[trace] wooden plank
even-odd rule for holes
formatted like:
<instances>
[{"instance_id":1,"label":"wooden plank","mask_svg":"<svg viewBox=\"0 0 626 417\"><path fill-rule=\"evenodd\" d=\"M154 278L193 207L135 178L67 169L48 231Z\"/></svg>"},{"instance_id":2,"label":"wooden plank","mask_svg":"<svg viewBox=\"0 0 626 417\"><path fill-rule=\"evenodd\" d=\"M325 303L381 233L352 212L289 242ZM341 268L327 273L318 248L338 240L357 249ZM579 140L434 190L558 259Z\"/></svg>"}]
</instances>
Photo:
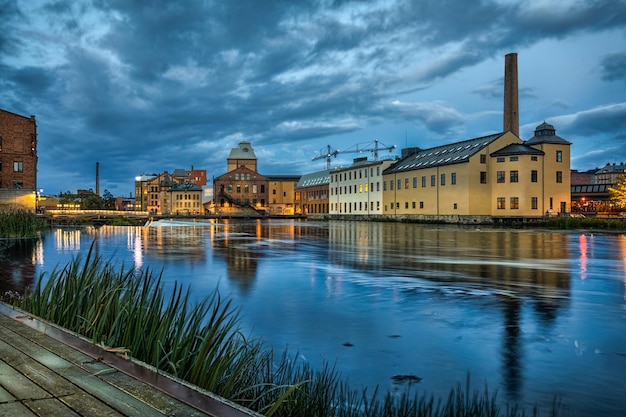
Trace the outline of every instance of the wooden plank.
<instances>
[{"instance_id":1,"label":"wooden plank","mask_svg":"<svg viewBox=\"0 0 626 417\"><path fill-rule=\"evenodd\" d=\"M110 385L106 382L76 365L46 349L41 350L44 344L60 344L47 336L38 336L36 341L29 340L3 326L0 326L0 338L49 369L60 375L90 395L98 399L123 415L140 417L149 416L161 417L165 414L129 394ZM88 356L79 354L85 363L93 362Z\"/></svg>"},{"instance_id":2,"label":"wooden plank","mask_svg":"<svg viewBox=\"0 0 626 417\"><path fill-rule=\"evenodd\" d=\"M4 361L0 360L0 383L4 389L19 401L23 400L38 399L51 398L51 395L40 387L35 384L23 375L18 372Z\"/></svg>"},{"instance_id":3,"label":"wooden plank","mask_svg":"<svg viewBox=\"0 0 626 417\"><path fill-rule=\"evenodd\" d=\"M34 415L42 417L87 417L84 415L78 414L68 407L58 399L54 398L45 399L24 401L23 400L23 405L29 409ZM100 416L103 414L90 414L93 416Z\"/></svg>"},{"instance_id":4,"label":"wooden plank","mask_svg":"<svg viewBox=\"0 0 626 417\"><path fill-rule=\"evenodd\" d=\"M194 417L206 416L206 414L192 407L187 405L160 391L147 384L141 383L129 376L120 372L117 372L107 365L77 351L69 346L57 342L53 340L44 339L40 335L34 334L30 335L38 338L36 340L40 346L53 352L93 375L97 375L101 379L106 381L110 384L119 388L130 395L150 405L160 412L169 416L174 416L178 415L185 416ZM22 331L19 326L15 329ZM23 333L32 333L28 331Z\"/></svg>"},{"instance_id":5,"label":"wooden plank","mask_svg":"<svg viewBox=\"0 0 626 417\"><path fill-rule=\"evenodd\" d=\"M78 412L79 414L88 416L90 415L100 416L104 415L122 417L122 415L106 405L99 400L89 395L84 391L67 380L17 349L11 349L12 346L0 340L0 354L15 370L19 372L56 398Z\"/></svg>"},{"instance_id":6,"label":"wooden plank","mask_svg":"<svg viewBox=\"0 0 626 417\"><path fill-rule=\"evenodd\" d=\"M7 403L0 403L0 417L39 417L28 409L25 405L20 402L11 402Z\"/></svg>"},{"instance_id":7,"label":"wooden plank","mask_svg":"<svg viewBox=\"0 0 626 417\"><path fill-rule=\"evenodd\" d=\"M127 392L136 399L154 404L157 410L174 415L194 415L230 417L261 417L261 415L215 395L159 373L149 367L135 361L125 359L116 354L107 352L86 339L82 338L45 321L36 318L0 302L0 326L6 323L6 327L64 358L89 374L95 374L102 380L106 381ZM127 386L123 386L124 376L129 380ZM160 397L164 401L156 401Z\"/></svg>"},{"instance_id":8,"label":"wooden plank","mask_svg":"<svg viewBox=\"0 0 626 417\"><path fill-rule=\"evenodd\" d=\"M2 387L2 383L0 379L0 403L6 403L14 401L16 401L15 397L14 397L7 391Z\"/></svg>"}]
</instances>

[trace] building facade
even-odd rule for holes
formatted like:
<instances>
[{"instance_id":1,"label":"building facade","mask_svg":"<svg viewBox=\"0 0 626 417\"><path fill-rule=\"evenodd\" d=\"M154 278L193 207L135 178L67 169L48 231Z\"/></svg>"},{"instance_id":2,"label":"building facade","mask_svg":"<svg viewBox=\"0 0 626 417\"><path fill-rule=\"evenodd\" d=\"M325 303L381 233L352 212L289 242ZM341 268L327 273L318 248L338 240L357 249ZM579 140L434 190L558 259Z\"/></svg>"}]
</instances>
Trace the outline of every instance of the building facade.
<instances>
[{"instance_id":1,"label":"building facade","mask_svg":"<svg viewBox=\"0 0 626 417\"><path fill-rule=\"evenodd\" d=\"M37 186L37 128L35 116L26 117L0 109L0 189L19 189L36 190Z\"/></svg>"},{"instance_id":2,"label":"building facade","mask_svg":"<svg viewBox=\"0 0 626 417\"><path fill-rule=\"evenodd\" d=\"M0 210L23 209L33 211L38 209L39 193L37 189L37 164L38 160L37 151L38 142L35 116L26 117L0 109Z\"/></svg>"},{"instance_id":3,"label":"building facade","mask_svg":"<svg viewBox=\"0 0 626 417\"><path fill-rule=\"evenodd\" d=\"M478 216L494 218L503 217L541 217L548 215L564 214L570 212L570 143L555 135L554 127L543 122L535 131L535 136L525 143L510 131L427 149L420 149L402 159L386 170L383 176L384 214L393 216L419 217L445 219Z\"/></svg>"},{"instance_id":4,"label":"building facade","mask_svg":"<svg viewBox=\"0 0 626 417\"><path fill-rule=\"evenodd\" d=\"M308 215L311 214L329 214L329 192L330 170L324 170L308 174L302 175L295 188L295 206L296 214Z\"/></svg>"},{"instance_id":5,"label":"building facade","mask_svg":"<svg viewBox=\"0 0 626 417\"><path fill-rule=\"evenodd\" d=\"M301 176L297 175L262 175L257 170L257 158L250 142L239 142L238 147L231 149L227 161L227 172L213 179L214 195L214 210L220 214L262 214L291 215L295 214L295 188Z\"/></svg>"},{"instance_id":6,"label":"building facade","mask_svg":"<svg viewBox=\"0 0 626 417\"><path fill-rule=\"evenodd\" d=\"M354 159L353 164L345 168L335 168L330 173L330 179L329 214L335 216L367 216L384 214L383 172L394 163L394 160L368 161L366 157Z\"/></svg>"},{"instance_id":7,"label":"building facade","mask_svg":"<svg viewBox=\"0 0 626 417\"><path fill-rule=\"evenodd\" d=\"M205 213L202 202L203 187L195 182L197 177L206 184L206 170L193 170L175 169L171 174L167 171L160 174L144 175L135 178L135 202L134 209L138 211L146 211L153 214L162 215L200 215Z\"/></svg>"}]
</instances>

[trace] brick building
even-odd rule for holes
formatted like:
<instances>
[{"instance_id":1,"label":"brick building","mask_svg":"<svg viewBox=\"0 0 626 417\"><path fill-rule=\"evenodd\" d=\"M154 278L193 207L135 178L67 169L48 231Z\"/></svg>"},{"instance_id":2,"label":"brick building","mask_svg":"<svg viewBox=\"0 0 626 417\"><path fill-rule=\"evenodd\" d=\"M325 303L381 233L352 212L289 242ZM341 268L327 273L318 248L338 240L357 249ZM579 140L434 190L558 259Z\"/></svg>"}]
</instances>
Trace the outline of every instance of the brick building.
<instances>
[{"instance_id":1,"label":"brick building","mask_svg":"<svg viewBox=\"0 0 626 417\"><path fill-rule=\"evenodd\" d=\"M26 117L0 109L0 210L26 209L33 212L37 207L37 136L35 116Z\"/></svg>"},{"instance_id":2,"label":"brick building","mask_svg":"<svg viewBox=\"0 0 626 417\"><path fill-rule=\"evenodd\" d=\"M26 117L0 109L0 189L15 189L36 190L37 186L37 129L35 116Z\"/></svg>"}]
</instances>

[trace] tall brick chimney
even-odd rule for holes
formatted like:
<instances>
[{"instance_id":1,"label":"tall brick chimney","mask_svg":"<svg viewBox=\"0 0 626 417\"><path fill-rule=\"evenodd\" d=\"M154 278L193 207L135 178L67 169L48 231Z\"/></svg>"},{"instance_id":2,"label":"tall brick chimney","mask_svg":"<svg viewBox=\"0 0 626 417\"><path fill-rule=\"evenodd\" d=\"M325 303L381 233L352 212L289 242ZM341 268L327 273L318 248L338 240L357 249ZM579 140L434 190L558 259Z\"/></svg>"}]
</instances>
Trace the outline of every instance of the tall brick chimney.
<instances>
[{"instance_id":1,"label":"tall brick chimney","mask_svg":"<svg viewBox=\"0 0 626 417\"><path fill-rule=\"evenodd\" d=\"M519 137L519 124L518 101L518 81L517 58L517 53L510 53L505 56L504 94L503 128L503 131L510 131L514 134Z\"/></svg>"}]
</instances>

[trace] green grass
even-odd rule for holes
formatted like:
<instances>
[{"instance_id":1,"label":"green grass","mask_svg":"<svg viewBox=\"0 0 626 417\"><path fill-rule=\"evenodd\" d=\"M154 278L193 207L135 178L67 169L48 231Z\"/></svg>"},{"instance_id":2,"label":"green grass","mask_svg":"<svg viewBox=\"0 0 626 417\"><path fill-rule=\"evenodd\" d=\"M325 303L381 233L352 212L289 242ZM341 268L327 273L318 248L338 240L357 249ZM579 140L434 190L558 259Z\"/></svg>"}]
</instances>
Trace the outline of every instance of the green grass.
<instances>
[{"instance_id":1,"label":"green grass","mask_svg":"<svg viewBox=\"0 0 626 417\"><path fill-rule=\"evenodd\" d=\"M0 238L7 238L20 239L37 237L40 231L46 228L46 220L37 216L33 213L26 210L14 210L12 211L0 211Z\"/></svg>"},{"instance_id":2,"label":"green grass","mask_svg":"<svg viewBox=\"0 0 626 417\"><path fill-rule=\"evenodd\" d=\"M154 275L150 270L128 269L93 255L93 244L85 259L75 258L63 268L55 268L48 277L42 276L34 288L28 290L18 303L22 309L80 334L105 347L118 349L161 370L265 415L297 417L386 417L525 416L525 412L515 406L502 408L495 392L470 390L469 375L465 388L459 386L452 389L447 399L436 399L432 396L420 395L410 388L398 392L383 393L350 388L333 366L326 364L320 369L314 369L287 352L277 353L264 347L262 340L243 334L239 324L239 310L216 291L201 302L192 302L189 290L176 285L169 296L164 294L161 274ZM550 415L556 415L563 408L555 404ZM539 415L537 409L532 409L532 416Z\"/></svg>"}]
</instances>

